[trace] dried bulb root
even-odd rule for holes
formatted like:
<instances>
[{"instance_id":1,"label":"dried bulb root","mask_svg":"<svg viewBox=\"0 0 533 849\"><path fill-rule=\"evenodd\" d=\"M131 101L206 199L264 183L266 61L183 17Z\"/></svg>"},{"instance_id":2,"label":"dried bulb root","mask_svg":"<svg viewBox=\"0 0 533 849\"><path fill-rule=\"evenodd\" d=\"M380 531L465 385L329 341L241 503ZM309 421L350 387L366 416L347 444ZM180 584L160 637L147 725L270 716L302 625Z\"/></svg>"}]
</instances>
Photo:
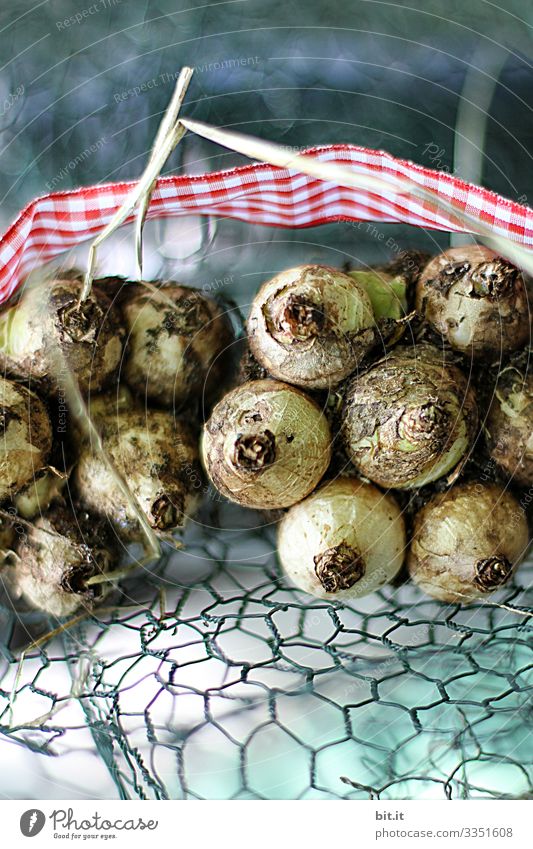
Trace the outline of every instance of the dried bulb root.
<instances>
[{"instance_id":1,"label":"dried bulb root","mask_svg":"<svg viewBox=\"0 0 533 849\"><path fill-rule=\"evenodd\" d=\"M270 379L247 382L231 391L217 404L204 428L202 447L204 465L215 487L229 499L246 507L270 510L289 506L308 495L323 477L331 458L331 436L327 421L317 404L295 387Z\"/></svg>"},{"instance_id":2,"label":"dried bulb root","mask_svg":"<svg viewBox=\"0 0 533 849\"><path fill-rule=\"evenodd\" d=\"M80 610L90 611L109 593L110 585L104 582L93 585L86 583L90 578L113 570L118 562L119 554L116 541L105 523L81 510L74 513L62 506L52 508L28 527L18 542L16 564L8 569L8 586L12 596L22 598L26 604L49 615L61 618L68 617Z\"/></svg>"},{"instance_id":3,"label":"dried bulb root","mask_svg":"<svg viewBox=\"0 0 533 849\"><path fill-rule=\"evenodd\" d=\"M307 265L283 271L261 287L254 299L247 325L250 350L259 363L274 377L298 386L316 389L333 387L350 374L379 339L379 333L374 318L371 301L365 289L353 277L329 266Z\"/></svg>"},{"instance_id":4,"label":"dried bulb root","mask_svg":"<svg viewBox=\"0 0 533 849\"><path fill-rule=\"evenodd\" d=\"M441 601L467 603L486 596L505 585L524 556L529 543L528 525L520 505L513 496L498 485L473 482L456 486L446 492L433 497L420 511L415 518L412 541L408 557L408 569L411 577L425 593Z\"/></svg>"},{"instance_id":5,"label":"dried bulb root","mask_svg":"<svg viewBox=\"0 0 533 849\"><path fill-rule=\"evenodd\" d=\"M419 487L436 480L451 471L465 456L475 436L478 418L475 398L464 376L456 366L444 363L440 351L422 344L416 349L399 348L353 379L346 391L342 416L341 434L346 453L360 474L386 488L409 489Z\"/></svg>"},{"instance_id":6,"label":"dried bulb root","mask_svg":"<svg viewBox=\"0 0 533 849\"><path fill-rule=\"evenodd\" d=\"M431 260L420 274L416 290L416 309L438 333L445 338L454 349L478 359L487 357L497 360L524 345L530 338L530 320L527 290L523 274L514 265L480 244L449 249Z\"/></svg>"},{"instance_id":7,"label":"dried bulb root","mask_svg":"<svg viewBox=\"0 0 533 849\"><path fill-rule=\"evenodd\" d=\"M179 409L187 402L204 396L210 402L214 393L219 393L224 369L228 364L228 352L234 339L230 321L216 301L198 290L174 284L166 284L152 290L139 285L132 287L123 304L128 340L125 362L125 377L131 388L138 394L164 406Z\"/></svg>"},{"instance_id":8,"label":"dried bulb root","mask_svg":"<svg viewBox=\"0 0 533 849\"><path fill-rule=\"evenodd\" d=\"M45 406L41 400L24 386L0 377L0 503L14 496L42 470L46 463L52 447L52 426Z\"/></svg>"},{"instance_id":9,"label":"dried bulb root","mask_svg":"<svg viewBox=\"0 0 533 849\"><path fill-rule=\"evenodd\" d=\"M188 427L167 411L147 409L146 413L133 410L113 414L107 423L99 422L105 450L116 468L123 476L133 496L139 503L154 531L169 533L184 526L188 518L193 515L199 505L202 493L201 478L197 442ZM73 473L73 482L80 501L91 511L98 515L107 517L124 538L139 538L139 523L131 506L127 503L103 457L92 450L91 445L86 443L82 447L78 463Z\"/></svg>"},{"instance_id":10,"label":"dried bulb root","mask_svg":"<svg viewBox=\"0 0 533 849\"><path fill-rule=\"evenodd\" d=\"M69 367L75 375L82 392L99 391L116 375L121 359L124 333L117 315L105 290L105 280L94 286L90 296L81 304L77 304L83 285L81 276L71 276L42 282L26 290L18 303L0 314L0 363L4 371L19 379L35 381L45 391L56 390L60 378L57 372L57 348L59 347Z\"/></svg>"},{"instance_id":11,"label":"dried bulb root","mask_svg":"<svg viewBox=\"0 0 533 849\"><path fill-rule=\"evenodd\" d=\"M280 522L278 537L278 555L285 574L294 584L309 594L327 599L344 600L359 598L373 592L392 580L402 566L405 548L405 529L401 512L392 496L380 492L377 488L356 479L341 477L323 486L309 497L289 510Z\"/></svg>"}]
</instances>

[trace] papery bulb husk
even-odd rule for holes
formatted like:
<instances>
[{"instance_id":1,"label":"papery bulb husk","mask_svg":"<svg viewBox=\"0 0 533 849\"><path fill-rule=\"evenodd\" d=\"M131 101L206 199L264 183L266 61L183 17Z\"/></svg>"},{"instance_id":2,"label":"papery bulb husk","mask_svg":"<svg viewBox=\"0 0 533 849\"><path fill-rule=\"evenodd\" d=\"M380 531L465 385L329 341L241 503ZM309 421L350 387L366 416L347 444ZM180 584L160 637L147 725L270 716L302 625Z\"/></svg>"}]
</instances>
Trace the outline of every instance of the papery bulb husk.
<instances>
[{"instance_id":1,"label":"papery bulb husk","mask_svg":"<svg viewBox=\"0 0 533 849\"><path fill-rule=\"evenodd\" d=\"M477 430L478 414L474 394L462 372L454 365L446 363L441 352L427 345L420 345L416 349L398 348L351 381L345 395L341 433L346 454L361 475L386 488L409 489L420 487L436 480L448 473L461 461L471 446Z\"/></svg>"},{"instance_id":2,"label":"papery bulb husk","mask_svg":"<svg viewBox=\"0 0 533 849\"><path fill-rule=\"evenodd\" d=\"M374 318L371 301L364 288L351 276L329 266L305 265L283 271L262 286L254 298L247 324L249 344L253 355L269 374L281 380L304 388L321 389L335 386L356 368L359 363L380 340L380 333Z\"/></svg>"},{"instance_id":3,"label":"papery bulb husk","mask_svg":"<svg viewBox=\"0 0 533 849\"><path fill-rule=\"evenodd\" d=\"M60 618L69 617L81 610L90 611L109 594L110 585L104 582L93 585L86 584L89 578L112 570L118 566L119 554L116 539L110 532L106 523L80 509L74 513L62 506L54 506L44 515L37 518L32 526L26 527L24 534L20 536L16 549L17 557L15 565L7 570L8 587L12 596L22 598L26 604L49 615Z\"/></svg>"},{"instance_id":4,"label":"papery bulb husk","mask_svg":"<svg viewBox=\"0 0 533 849\"><path fill-rule=\"evenodd\" d=\"M119 316L105 290L105 279L93 285L91 293L81 305L76 306L83 287L82 276L71 276L42 282L26 290L18 303L0 314L0 365L4 372L18 379L29 380L45 392L61 392L61 374L56 373L58 369L57 350L59 346L68 366L74 374L82 392L99 391L109 383L117 373L122 354L124 333Z\"/></svg>"},{"instance_id":5,"label":"papery bulb husk","mask_svg":"<svg viewBox=\"0 0 533 849\"><path fill-rule=\"evenodd\" d=\"M197 510L203 493L203 480L199 461L197 441L191 429L169 412L161 410L149 410L142 412L136 410L112 415L108 423L98 422L105 450L116 468L124 477L132 494L137 500L154 532L168 533L184 527L187 521ZM102 455L94 451L88 443L82 446L78 463L73 473L73 482L80 501L89 510L100 516L105 516L125 539L140 539L140 526L133 509L127 502Z\"/></svg>"},{"instance_id":6,"label":"papery bulb husk","mask_svg":"<svg viewBox=\"0 0 533 849\"><path fill-rule=\"evenodd\" d=\"M96 394L91 394L86 400L87 413L94 425L100 430L103 426L109 431L113 429L117 430L123 414L129 412L142 412L143 407L134 397L130 389L125 384L119 383L111 390ZM80 444L88 441L90 438L84 425L84 419L77 421L73 419L71 423L71 441L75 446L77 456Z\"/></svg>"},{"instance_id":7,"label":"papery bulb husk","mask_svg":"<svg viewBox=\"0 0 533 849\"><path fill-rule=\"evenodd\" d=\"M68 474L51 469L44 469L38 473L18 492L13 501L17 514L26 520L30 520L45 512L54 501L62 499L62 493L68 482Z\"/></svg>"},{"instance_id":8,"label":"papery bulb husk","mask_svg":"<svg viewBox=\"0 0 533 849\"><path fill-rule=\"evenodd\" d=\"M519 486L528 487L533 486L533 375L510 366L499 374L486 423L486 437L490 455L509 478Z\"/></svg>"},{"instance_id":9,"label":"papery bulb husk","mask_svg":"<svg viewBox=\"0 0 533 849\"><path fill-rule=\"evenodd\" d=\"M522 347L530 338L530 316L527 287L522 272L509 262L484 246L471 245L452 248L434 258L427 264L419 278L416 291L416 309L437 332L455 349L476 359L495 361Z\"/></svg>"},{"instance_id":10,"label":"papery bulb husk","mask_svg":"<svg viewBox=\"0 0 533 849\"><path fill-rule=\"evenodd\" d=\"M275 380L267 379L243 384L230 392L217 404L204 428L202 447L204 465L215 487L227 498L246 507L272 510L289 506L307 496L320 481L328 467L331 457L331 434L326 418L316 403L295 387Z\"/></svg>"},{"instance_id":11,"label":"papery bulb husk","mask_svg":"<svg viewBox=\"0 0 533 849\"><path fill-rule=\"evenodd\" d=\"M0 503L15 495L45 467L52 446L52 426L44 403L24 386L0 377Z\"/></svg>"},{"instance_id":12,"label":"papery bulb husk","mask_svg":"<svg viewBox=\"0 0 533 849\"><path fill-rule=\"evenodd\" d=\"M324 485L302 502L290 508L280 523L278 537L278 556L286 576L299 588L310 594L324 599L344 601L365 596L381 588L395 577L403 563L406 543L404 522L399 508L392 496L382 492L372 485L353 478L341 477Z\"/></svg>"},{"instance_id":13,"label":"papery bulb husk","mask_svg":"<svg viewBox=\"0 0 533 849\"><path fill-rule=\"evenodd\" d=\"M139 285L133 286L131 294L126 296L123 306L128 338L125 362L125 377L131 388L139 395L168 408L179 409L192 400L201 399L210 404L220 392L224 382L224 371L228 371L230 354L234 336L229 318L215 300L196 289L170 283L158 287L157 293Z\"/></svg>"},{"instance_id":14,"label":"papery bulb husk","mask_svg":"<svg viewBox=\"0 0 533 849\"><path fill-rule=\"evenodd\" d=\"M421 589L433 598L446 602L466 603L485 598L493 592L505 586L519 562L523 559L529 544L528 524L522 508L514 497L497 484L471 482L456 486L430 500L415 517L412 540L408 557L408 568L410 576Z\"/></svg>"}]
</instances>

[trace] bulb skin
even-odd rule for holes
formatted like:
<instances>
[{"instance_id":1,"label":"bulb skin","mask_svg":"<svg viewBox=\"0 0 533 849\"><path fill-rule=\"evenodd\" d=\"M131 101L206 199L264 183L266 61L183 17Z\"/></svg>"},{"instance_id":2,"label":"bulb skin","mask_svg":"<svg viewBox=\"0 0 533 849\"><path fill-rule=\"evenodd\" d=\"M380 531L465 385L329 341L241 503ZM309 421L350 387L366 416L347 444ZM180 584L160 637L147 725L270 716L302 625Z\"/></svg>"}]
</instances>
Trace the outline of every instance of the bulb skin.
<instances>
[{"instance_id":1,"label":"bulb skin","mask_svg":"<svg viewBox=\"0 0 533 849\"><path fill-rule=\"evenodd\" d=\"M105 450L118 471L122 474L132 494L137 500L153 530L160 533L169 533L183 527L199 506L202 494L201 478L197 442L187 425L177 419L168 411L151 409L145 412L136 410L114 411L106 424L99 417L98 422ZM102 455L86 443L82 446L77 465L73 472L73 483L80 502L90 511L99 516L105 516L125 539L138 539L140 532L139 522L131 505L127 503Z\"/></svg>"},{"instance_id":2,"label":"bulb skin","mask_svg":"<svg viewBox=\"0 0 533 849\"><path fill-rule=\"evenodd\" d=\"M247 326L250 349L256 359L273 377L303 388L321 389L334 387L356 368L361 361L380 340L380 333L375 321L371 301L364 287L353 277L329 266L304 265L282 271L261 287L253 300Z\"/></svg>"},{"instance_id":3,"label":"bulb skin","mask_svg":"<svg viewBox=\"0 0 533 849\"><path fill-rule=\"evenodd\" d=\"M393 497L380 491L377 487L353 478L341 477L325 484L303 501L289 509L280 522L278 534L278 556L285 575L298 587L307 593L323 599L347 601L365 596L381 588L395 577L403 563L406 543L404 522L400 510Z\"/></svg>"},{"instance_id":4,"label":"bulb skin","mask_svg":"<svg viewBox=\"0 0 533 849\"><path fill-rule=\"evenodd\" d=\"M75 513L60 505L53 507L45 514L37 518L20 538L16 550L17 557L15 565L7 569L8 588L13 597L22 599L26 605L54 617L63 618L71 616L81 610L89 612L109 593L110 585L106 583L91 585L87 583L88 578L110 571L117 566L119 557L116 540L106 523L78 508Z\"/></svg>"},{"instance_id":5,"label":"bulb skin","mask_svg":"<svg viewBox=\"0 0 533 849\"><path fill-rule=\"evenodd\" d=\"M49 469L44 469L38 473L18 492L13 501L18 515L26 520L30 520L46 511L54 500L62 499L62 492L68 482L68 474Z\"/></svg>"},{"instance_id":6,"label":"bulb skin","mask_svg":"<svg viewBox=\"0 0 533 849\"><path fill-rule=\"evenodd\" d=\"M26 290L17 304L0 314L0 364L4 372L18 379L29 381L48 394L56 391L62 380L58 370L57 348L60 348L83 393L98 392L112 381L118 371L122 354L124 333L119 316L105 290L105 278L100 284L95 282L87 299L78 306L84 279L74 274L42 282Z\"/></svg>"},{"instance_id":7,"label":"bulb skin","mask_svg":"<svg viewBox=\"0 0 533 849\"><path fill-rule=\"evenodd\" d=\"M529 543L528 524L521 506L511 494L498 485L478 482L457 485L449 490L433 497L416 515L408 558L408 568L411 579L428 595L443 602L454 603L467 603L484 598L505 585L524 556Z\"/></svg>"},{"instance_id":8,"label":"bulb skin","mask_svg":"<svg viewBox=\"0 0 533 849\"><path fill-rule=\"evenodd\" d=\"M416 308L420 315L456 350L475 359L497 361L525 345L530 338L530 319L527 289L523 274L512 264L484 246L473 245L452 248L433 258L422 271L416 286Z\"/></svg>"},{"instance_id":9,"label":"bulb skin","mask_svg":"<svg viewBox=\"0 0 533 849\"><path fill-rule=\"evenodd\" d=\"M0 377L0 503L14 496L40 473L47 461L52 447L52 427L47 410L43 402L25 386Z\"/></svg>"},{"instance_id":10,"label":"bulb skin","mask_svg":"<svg viewBox=\"0 0 533 849\"><path fill-rule=\"evenodd\" d=\"M486 437L490 455L507 477L521 487L531 487L533 483L533 377L529 371L530 363L526 361L525 368L511 367L502 370L499 374L486 422Z\"/></svg>"},{"instance_id":11,"label":"bulb skin","mask_svg":"<svg viewBox=\"0 0 533 849\"><path fill-rule=\"evenodd\" d=\"M454 364L446 363L441 352L429 345L419 345L416 349L397 347L388 355L354 378L346 389L342 414L341 435L346 453L360 475L386 488L407 489L418 488L436 480L448 473L461 461L470 448L477 429L478 413L474 394L462 372Z\"/></svg>"},{"instance_id":12,"label":"bulb skin","mask_svg":"<svg viewBox=\"0 0 533 849\"><path fill-rule=\"evenodd\" d=\"M131 294L126 294L123 305L128 339L125 360L125 377L128 384L137 395L168 408L181 409L187 403L203 397L209 404L219 392L234 336L229 319L217 302L198 290L171 283L167 283L152 291L140 285L131 285Z\"/></svg>"},{"instance_id":13,"label":"bulb skin","mask_svg":"<svg viewBox=\"0 0 533 849\"><path fill-rule=\"evenodd\" d=\"M231 391L217 404L204 428L202 443L202 455L205 468L215 487L227 498L246 507L271 510L290 506L310 493L321 480L331 460L331 436L327 419L316 403L295 387L270 379L247 382Z\"/></svg>"}]
</instances>

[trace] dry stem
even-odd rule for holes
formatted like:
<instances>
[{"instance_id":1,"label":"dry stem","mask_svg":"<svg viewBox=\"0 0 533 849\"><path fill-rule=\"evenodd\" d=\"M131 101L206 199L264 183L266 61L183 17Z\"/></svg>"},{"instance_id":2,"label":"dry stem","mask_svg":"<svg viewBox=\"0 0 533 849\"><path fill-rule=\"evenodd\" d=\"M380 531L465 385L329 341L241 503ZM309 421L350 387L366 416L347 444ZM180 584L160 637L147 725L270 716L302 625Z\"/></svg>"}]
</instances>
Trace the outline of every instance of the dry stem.
<instances>
[{"instance_id":1,"label":"dry stem","mask_svg":"<svg viewBox=\"0 0 533 849\"><path fill-rule=\"evenodd\" d=\"M111 220L92 242L89 251L88 265L83 287L80 297L80 304L87 298L91 290L97 259L97 250L100 244L117 230L134 210L138 203L140 204L136 225L136 243L137 269L140 277L142 273L142 230L151 195L164 164L185 133L184 129L176 119L193 72L192 68L184 67L180 73L172 99L160 125L147 166L140 179Z\"/></svg>"}]
</instances>

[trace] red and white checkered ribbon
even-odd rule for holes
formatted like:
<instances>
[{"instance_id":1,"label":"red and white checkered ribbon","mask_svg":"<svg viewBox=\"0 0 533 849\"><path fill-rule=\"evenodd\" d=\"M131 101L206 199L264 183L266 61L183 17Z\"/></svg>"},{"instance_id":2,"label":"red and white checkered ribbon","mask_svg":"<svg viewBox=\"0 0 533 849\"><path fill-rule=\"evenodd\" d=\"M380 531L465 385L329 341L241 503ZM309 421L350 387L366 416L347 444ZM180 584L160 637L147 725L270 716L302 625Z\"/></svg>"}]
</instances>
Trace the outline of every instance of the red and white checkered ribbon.
<instances>
[{"instance_id":1,"label":"red and white checkered ribbon","mask_svg":"<svg viewBox=\"0 0 533 849\"><path fill-rule=\"evenodd\" d=\"M297 228L337 221L367 221L400 222L437 230L467 232L453 217L435 209L434 205L391 189L386 195L365 190L344 187L289 170L265 164L253 164L238 168L201 175L160 178L153 194L147 217L154 218L192 214L213 215L240 219L246 222ZM106 226L136 183L122 182L81 188L66 192L55 192L36 199L26 206L0 240L0 304L9 297L32 269L89 238L93 238ZM350 145L331 145L301 151L324 162L336 162L352 167L360 174L409 178L414 183L434 191L437 197L453 203L455 207L488 226L495 235L505 237L527 248L533 248L533 210L445 173L427 169L385 153Z\"/></svg>"}]
</instances>

